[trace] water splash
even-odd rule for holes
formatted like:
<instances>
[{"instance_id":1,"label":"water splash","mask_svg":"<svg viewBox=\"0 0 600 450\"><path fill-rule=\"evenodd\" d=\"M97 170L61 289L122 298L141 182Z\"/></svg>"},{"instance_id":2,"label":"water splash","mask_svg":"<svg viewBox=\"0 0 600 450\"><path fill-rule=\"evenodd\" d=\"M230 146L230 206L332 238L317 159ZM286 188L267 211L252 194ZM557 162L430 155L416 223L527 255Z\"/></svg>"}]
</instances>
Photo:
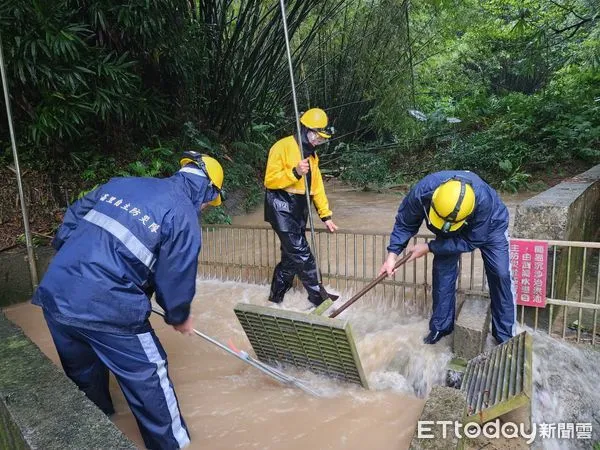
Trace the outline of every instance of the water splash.
<instances>
[{"instance_id":1,"label":"water splash","mask_svg":"<svg viewBox=\"0 0 600 450\"><path fill-rule=\"evenodd\" d=\"M600 352L587 347L572 345L553 338L544 333L534 332L533 385L532 419L538 426L538 436L535 447L549 450L588 449L592 447L591 443L600 441ZM540 423L551 424L565 424L592 423L592 440L574 439L539 439L539 427Z\"/></svg>"},{"instance_id":2,"label":"water splash","mask_svg":"<svg viewBox=\"0 0 600 450\"><path fill-rule=\"evenodd\" d=\"M369 375L369 384L373 390L390 390L423 398L427 396L434 385L445 383L446 368L452 356L450 345L450 338L445 339L437 345L425 345L422 340L428 330L428 321L420 316L406 315L390 306L384 299L380 301L372 301L365 305L354 306L347 316L357 337L357 346L364 367Z\"/></svg>"},{"instance_id":3,"label":"water splash","mask_svg":"<svg viewBox=\"0 0 600 450\"><path fill-rule=\"evenodd\" d=\"M350 321L356 338L358 350L372 391L384 393L389 391L426 398L433 386L447 384L447 367L452 356L450 335L434 346L422 344L422 338L427 332L427 320L417 315L407 314L385 299L369 298L353 304L341 317ZM600 441L600 352L554 339L543 333L533 332L534 347L532 418L534 423L592 423L592 442ZM273 305L267 302L269 287L264 285L216 281L199 282L199 289L210 291L213 298L222 299L204 310L199 319L207 324L216 319L221 322L229 316L226 327L235 338L237 344L243 344L245 336L232 311L234 305L238 301L306 312L310 305L303 290L291 290L281 305ZM303 380L326 397L349 395L361 402L367 397L361 388L291 367L285 367L286 372ZM590 440L575 440L543 439L537 438L536 447L554 450L590 447ZM352 292L341 293L342 300L351 297ZM494 343L490 338L486 344L486 350Z\"/></svg>"},{"instance_id":4,"label":"water splash","mask_svg":"<svg viewBox=\"0 0 600 450\"><path fill-rule=\"evenodd\" d=\"M434 385L445 383L447 365L452 356L449 337L434 346L423 344L422 339L428 329L428 321L419 316L407 314L385 299L371 297L352 306L339 317L350 321L356 341L358 351L372 391L390 391L425 398ZM233 301L211 305L212 313L204 311L202 319L232 316L227 327L235 337L236 343L241 345L245 339L243 332L237 321L230 312L237 301L293 311L308 312L311 306L303 290L291 290L286 294L284 302L280 304L267 303L269 288L265 285L249 284L230 281L205 280L198 287L210 290L215 298L227 298ZM360 401L363 390L343 383L291 367L284 367L285 372L303 380L322 395L328 397L349 394ZM354 292L343 290L340 294L342 300L350 298ZM327 290L335 291L328 286Z\"/></svg>"}]
</instances>

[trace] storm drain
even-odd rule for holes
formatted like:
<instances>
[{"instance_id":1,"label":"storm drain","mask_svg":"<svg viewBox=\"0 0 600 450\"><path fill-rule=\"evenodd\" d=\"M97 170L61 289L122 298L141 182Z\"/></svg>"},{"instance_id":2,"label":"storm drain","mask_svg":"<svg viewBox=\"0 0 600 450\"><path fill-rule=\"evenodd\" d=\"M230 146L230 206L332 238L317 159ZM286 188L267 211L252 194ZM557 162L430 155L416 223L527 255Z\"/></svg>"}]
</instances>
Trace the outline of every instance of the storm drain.
<instances>
[{"instance_id":1,"label":"storm drain","mask_svg":"<svg viewBox=\"0 0 600 450\"><path fill-rule=\"evenodd\" d=\"M339 380L359 384L368 389L368 385L355 344L349 322L342 320L254 305L239 303L234 310L258 358L268 364L288 364Z\"/></svg>"},{"instance_id":2,"label":"storm drain","mask_svg":"<svg viewBox=\"0 0 600 450\"><path fill-rule=\"evenodd\" d=\"M466 422L476 422L481 424L494 419L516 409L530 404L532 388L532 336L524 332L490 351L470 360L467 367L461 389L465 392L467 401Z\"/></svg>"}]
</instances>

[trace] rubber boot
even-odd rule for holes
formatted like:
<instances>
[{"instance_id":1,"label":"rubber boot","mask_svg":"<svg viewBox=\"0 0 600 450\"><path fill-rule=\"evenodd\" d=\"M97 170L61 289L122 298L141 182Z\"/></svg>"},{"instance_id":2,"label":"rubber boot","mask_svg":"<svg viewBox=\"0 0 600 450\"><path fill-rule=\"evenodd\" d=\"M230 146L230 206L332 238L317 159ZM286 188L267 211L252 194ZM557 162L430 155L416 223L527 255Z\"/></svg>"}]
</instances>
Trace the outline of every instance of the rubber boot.
<instances>
[{"instance_id":1,"label":"rubber boot","mask_svg":"<svg viewBox=\"0 0 600 450\"><path fill-rule=\"evenodd\" d=\"M449 335L453 331L449 330L451 331L446 331L442 332L438 331L430 331L429 334L423 339L423 343L432 345L435 344L445 336Z\"/></svg>"},{"instance_id":2,"label":"rubber boot","mask_svg":"<svg viewBox=\"0 0 600 450\"><path fill-rule=\"evenodd\" d=\"M308 299L313 305L318 306L322 304L325 300L330 299L333 301L338 300L339 296L328 292L321 283L320 285L312 287L308 289Z\"/></svg>"},{"instance_id":3,"label":"rubber boot","mask_svg":"<svg viewBox=\"0 0 600 450\"><path fill-rule=\"evenodd\" d=\"M285 268L281 262L276 267L274 271L270 290L269 301L278 304L282 302L286 293L291 289L293 281L293 273L289 273Z\"/></svg>"}]
</instances>

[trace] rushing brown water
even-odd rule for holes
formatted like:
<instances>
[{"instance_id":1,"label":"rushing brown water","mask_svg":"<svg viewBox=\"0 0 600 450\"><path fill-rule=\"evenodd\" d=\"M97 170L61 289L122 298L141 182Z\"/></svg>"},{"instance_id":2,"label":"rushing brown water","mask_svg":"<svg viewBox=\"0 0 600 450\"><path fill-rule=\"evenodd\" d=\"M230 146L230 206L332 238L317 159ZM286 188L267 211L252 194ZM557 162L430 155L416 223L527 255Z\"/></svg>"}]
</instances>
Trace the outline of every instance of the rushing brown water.
<instances>
[{"instance_id":1,"label":"rushing brown water","mask_svg":"<svg viewBox=\"0 0 600 450\"><path fill-rule=\"evenodd\" d=\"M316 398L298 390L285 387L197 336L181 336L156 316L151 321L168 354L170 375L192 438L191 449L357 449L384 450L407 449L424 403L423 397L433 385L443 383L446 365L451 356L447 338L435 346L425 346L421 340L427 329L427 320L420 317L408 316L385 301L374 300L356 304L345 313L353 327L361 360L368 377L371 390L332 381L326 378L288 368L287 372L302 379L322 395ZM193 309L195 328L225 343L231 340L239 348L250 350L250 346L233 312L234 305L239 302L267 305L268 286L198 279ZM390 232L401 196L361 192L331 187L328 191L337 226L349 229ZM58 357L39 308L26 303L5 309L6 316L24 329L27 334L55 364L59 365ZM143 444L135 421L114 379L111 388L116 411L112 421L142 449ZM303 311L309 306L303 291L287 294L284 307ZM253 214L234 218L234 224L262 224L262 208ZM513 206L523 197L508 197L507 204ZM343 298L349 297L353 292L341 292Z\"/></svg>"},{"instance_id":2,"label":"rushing brown water","mask_svg":"<svg viewBox=\"0 0 600 450\"><path fill-rule=\"evenodd\" d=\"M359 329L359 350L373 390L342 384L304 372L286 371L301 378L323 395L316 399L298 390L285 387L198 337L180 335L164 324L160 318L153 318L152 322L168 354L170 375L175 387L183 414L191 433L193 449L229 449L240 448L277 449L363 449L366 441L371 449L407 449L424 401L413 395L414 375L405 377L396 369L386 367L393 359L418 345L426 326L424 320L414 323L381 311L364 311ZM223 342L231 339L239 348L250 348L231 308L239 301L264 303L268 287L229 282L199 281L193 311L196 328ZM4 310L7 316L26 331L29 337L58 365L58 358L39 308L29 304L23 304ZM114 379L110 387L117 412L113 418L114 423L141 447L143 446L136 424ZM429 349L429 354L421 364L443 368L450 353ZM299 292L288 295L290 306L306 307L304 295Z\"/></svg>"},{"instance_id":3,"label":"rushing brown water","mask_svg":"<svg viewBox=\"0 0 600 450\"><path fill-rule=\"evenodd\" d=\"M366 192L354 189L335 182L326 183L326 190L330 204L330 208L333 212L333 220L340 228L374 232L391 232L397 211L404 194L403 192L389 193ZM514 222L515 209L517 205L528 198L532 197L536 193L527 192L514 194L502 194L502 199L510 211L510 224ZM233 217L233 225L248 225L265 224L263 217L263 209L260 207L249 215ZM324 227L316 214L314 214L315 227L320 228ZM422 231L429 233L424 225Z\"/></svg>"}]
</instances>

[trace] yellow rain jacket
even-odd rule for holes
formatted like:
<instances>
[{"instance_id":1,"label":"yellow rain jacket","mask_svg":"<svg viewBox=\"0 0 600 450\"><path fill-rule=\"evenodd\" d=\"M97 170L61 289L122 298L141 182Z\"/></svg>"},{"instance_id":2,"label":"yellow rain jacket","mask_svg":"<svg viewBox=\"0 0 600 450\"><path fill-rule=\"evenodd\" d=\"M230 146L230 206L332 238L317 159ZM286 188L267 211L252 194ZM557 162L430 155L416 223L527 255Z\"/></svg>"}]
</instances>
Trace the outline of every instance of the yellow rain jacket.
<instances>
[{"instance_id":1,"label":"yellow rain jacket","mask_svg":"<svg viewBox=\"0 0 600 450\"><path fill-rule=\"evenodd\" d=\"M283 190L291 194L305 195L305 190L304 177L298 179L295 175L293 170L301 160L300 149L294 136L289 136L278 141L271 147L268 158L264 181L264 186L269 190ZM318 156L314 153L308 157L311 175L310 194L317 210L319 216L323 221L331 218L332 212L329 208L329 204L326 195L321 173L318 165L319 161Z\"/></svg>"}]
</instances>

